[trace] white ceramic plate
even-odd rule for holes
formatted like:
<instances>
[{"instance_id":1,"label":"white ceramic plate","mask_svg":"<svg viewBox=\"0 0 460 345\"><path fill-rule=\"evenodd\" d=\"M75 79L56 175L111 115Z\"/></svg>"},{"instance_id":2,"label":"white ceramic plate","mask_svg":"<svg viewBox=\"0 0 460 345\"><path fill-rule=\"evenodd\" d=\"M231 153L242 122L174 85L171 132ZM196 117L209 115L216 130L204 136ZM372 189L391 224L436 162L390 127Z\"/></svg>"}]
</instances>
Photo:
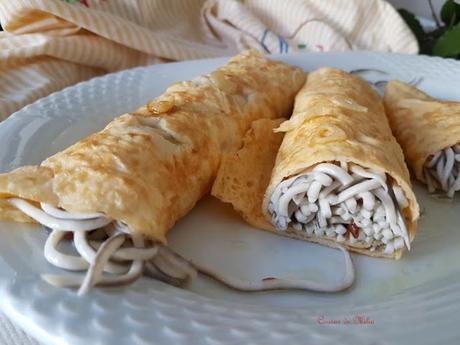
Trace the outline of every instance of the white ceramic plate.
<instances>
[{"instance_id":1,"label":"white ceramic plate","mask_svg":"<svg viewBox=\"0 0 460 345\"><path fill-rule=\"evenodd\" d=\"M411 342L416 344L451 343L459 336L460 308L460 208L457 201L448 203L433 199L417 186L416 191L424 212L412 251L397 262L354 255L358 278L354 287L344 293L330 294L295 292L237 293L205 277L199 277L187 291L145 278L126 288L114 289L95 289L86 297L79 298L73 290L60 289L49 286L40 280L39 273L56 271L41 256L46 233L37 226L0 222L0 306L7 315L45 344L277 344L330 344L345 343L390 344ZM159 94L172 82L191 78L210 71L224 63L226 59L216 59L162 65L133 69L84 82L56 93L22 109L0 125L0 170L4 172L26 164L35 164L88 134L99 130L116 115L134 109ZM283 238L250 228L229 207L207 197L168 234L171 246L186 257L209 264L223 272L242 278L274 276L299 276L333 280L343 271L341 254L335 250L312 244ZM389 55L369 53L283 55L275 58L303 67L307 71L322 66L335 66L346 70L375 69L385 72L365 71L361 74L374 82L392 78L419 82L419 87L437 97L460 100L460 64L454 61L416 56Z\"/></svg>"}]
</instances>

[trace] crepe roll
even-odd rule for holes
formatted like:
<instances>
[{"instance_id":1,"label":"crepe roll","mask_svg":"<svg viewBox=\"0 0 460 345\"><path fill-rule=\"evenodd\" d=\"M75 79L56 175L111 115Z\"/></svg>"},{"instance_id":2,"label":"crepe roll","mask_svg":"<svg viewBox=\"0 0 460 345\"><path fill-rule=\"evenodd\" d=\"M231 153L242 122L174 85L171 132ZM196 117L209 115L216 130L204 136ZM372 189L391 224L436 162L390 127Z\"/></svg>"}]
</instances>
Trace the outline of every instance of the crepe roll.
<instances>
[{"instance_id":1,"label":"crepe roll","mask_svg":"<svg viewBox=\"0 0 460 345\"><path fill-rule=\"evenodd\" d=\"M286 132L280 147L262 207L265 215L279 232L290 232L321 243L340 242L351 250L376 257L399 258L404 248L410 249L410 244L415 235L417 220L419 216L419 207L411 187L408 169L405 164L402 150L393 136L380 99L365 80L337 69L323 68L310 74L305 85L297 95L293 115L276 130Z\"/></svg>"},{"instance_id":2,"label":"crepe roll","mask_svg":"<svg viewBox=\"0 0 460 345\"><path fill-rule=\"evenodd\" d=\"M285 119L260 119L252 123L244 138L241 148L237 152L225 154L212 188L211 194L224 203L230 203L246 222L256 228L278 233L276 229L264 215L262 211L262 205L265 191L270 180L272 170L274 166L277 153L285 133L273 132ZM330 282L325 279L298 279L294 278L286 280L278 281L273 277L261 280L260 284L277 284L277 288L291 288L324 292L336 292L344 290L353 285L355 278L355 270L349 252L339 244L335 248L340 250L344 256L345 272L341 279ZM299 238L294 235L289 236Z\"/></svg>"},{"instance_id":3,"label":"crepe roll","mask_svg":"<svg viewBox=\"0 0 460 345\"><path fill-rule=\"evenodd\" d=\"M426 185L430 192L439 191L451 198L460 190L460 102L444 101L435 99L414 87L399 81L390 81L387 85L384 97L384 105L394 134L404 150L406 159L415 177Z\"/></svg>"},{"instance_id":4,"label":"crepe roll","mask_svg":"<svg viewBox=\"0 0 460 345\"><path fill-rule=\"evenodd\" d=\"M83 139L66 149L48 158L37 166L26 166L0 175L0 219L37 222L51 230L45 248L45 256L52 264L66 269L89 272L86 276L69 278L46 277L56 285L72 285L83 282L84 290L93 285L107 285L132 281L143 269L143 263L148 261L150 274L176 283L189 274L189 270L177 256L173 255L164 247L168 230L195 205L198 200L209 191L214 180L223 154L237 150L241 144L243 136L254 120L287 116L291 111L295 95L305 80L305 73L299 68L269 59L254 51L247 51L233 58L226 64L212 73L170 86L165 93L137 110L117 117L102 130ZM73 239L78 255L71 256L58 252L57 246L67 232L73 233ZM101 271L122 274L121 278L103 277Z\"/></svg>"},{"instance_id":5,"label":"crepe roll","mask_svg":"<svg viewBox=\"0 0 460 345\"><path fill-rule=\"evenodd\" d=\"M331 68L323 68L309 74L305 85L296 96L293 114L290 119L282 123L272 136L262 134L258 140L252 140L232 157L226 157L211 192L220 199L231 204L252 225L278 234L334 247L338 244L352 251L372 256L398 259L414 238L419 214L419 207L411 187L408 170L404 162L403 152L393 136L380 98L364 80L340 70ZM266 154L263 158L245 158L261 154ZM279 149L275 148L277 142L281 142ZM260 168L257 162L265 162Z\"/></svg>"}]
</instances>

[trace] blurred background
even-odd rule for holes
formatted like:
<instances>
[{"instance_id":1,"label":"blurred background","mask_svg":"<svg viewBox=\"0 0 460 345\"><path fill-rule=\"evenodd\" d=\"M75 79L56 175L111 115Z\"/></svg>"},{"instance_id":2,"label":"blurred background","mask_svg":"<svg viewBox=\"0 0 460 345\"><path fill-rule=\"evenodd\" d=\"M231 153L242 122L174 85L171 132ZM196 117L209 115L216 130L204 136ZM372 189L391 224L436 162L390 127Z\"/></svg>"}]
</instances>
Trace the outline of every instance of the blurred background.
<instances>
[{"instance_id":1,"label":"blurred background","mask_svg":"<svg viewBox=\"0 0 460 345\"><path fill-rule=\"evenodd\" d=\"M0 0L0 23L4 31L0 31L0 121L39 98L78 82L103 74L149 64L234 55L246 49L256 49L264 53L279 54L302 52L353 51L370 51L406 54L422 54L453 58L460 58L460 0L343 0L339 1L317 0L70 0Z\"/></svg>"},{"instance_id":2,"label":"blurred background","mask_svg":"<svg viewBox=\"0 0 460 345\"><path fill-rule=\"evenodd\" d=\"M397 8L405 8L409 10L418 16L426 17L427 18L431 18L431 12L429 2L426 0L389 0L390 3ZM446 0L431 0L436 13L439 13L440 10L445 1Z\"/></svg>"}]
</instances>

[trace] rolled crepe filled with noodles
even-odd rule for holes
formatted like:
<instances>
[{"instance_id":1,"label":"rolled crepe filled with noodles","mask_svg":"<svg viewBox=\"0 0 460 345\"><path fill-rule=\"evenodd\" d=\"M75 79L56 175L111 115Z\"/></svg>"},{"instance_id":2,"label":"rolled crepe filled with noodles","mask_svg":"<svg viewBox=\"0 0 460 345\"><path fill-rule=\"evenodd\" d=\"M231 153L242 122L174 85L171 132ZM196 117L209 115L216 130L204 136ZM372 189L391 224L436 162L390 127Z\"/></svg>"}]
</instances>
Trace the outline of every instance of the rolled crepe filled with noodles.
<instances>
[{"instance_id":1,"label":"rolled crepe filled with noodles","mask_svg":"<svg viewBox=\"0 0 460 345\"><path fill-rule=\"evenodd\" d=\"M212 193L224 201L229 202L254 226L288 236L331 246L339 243L352 251L376 257L400 258L404 247L409 248L415 234L419 208L412 190L402 151L392 134L380 99L365 81L340 70L329 68L323 68L308 75L307 81L296 97L294 109L291 119L281 124L277 131L285 134L275 160L276 150L266 150L264 178L259 178L257 183L251 176L250 170L257 170L257 166L248 159L243 162L242 157L249 156L260 143L241 149L249 151L226 159L216 180ZM246 185L258 196L250 198L251 193ZM255 203L259 205L258 209L250 205Z\"/></svg>"},{"instance_id":2,"label":"rolled crepe filled with noodles","mask_svg":"<svg viewBox=\"0 0 460 345\"><path fill-rule=\"evenodd\" d=\"M210 189L217 172L222 154L239 148L244 134L254 120L288 115L291 111L295 94L305 81L305 74L301 69L268 59L254 51L248 51L233 58L224 66L209 74L190 81L173 84L162 95L136 111L122 115L111 122L101 131L81 140L65 150L50 157L37 166L26 166L0 176L0 218L8 220L40 223L52 230L45 245L45 257L53 264L69 270L86 271L86 275L58 276L45 276L46 280L56 285L73 286L82 283L80 292L86 292L92 285L109 285L130 282L143 273L178 284L191 275L192 269L182 259L160 244L166 244L165 234ZM56 248L67 232L73 233L73 242L79 255L67 255ZM103 270L116 275L102 275Z\"/></svg>"},{"instance_id":3,"label":"rolled crepe filled with noodles","mask_svg":"<svg viewBox=\"0 0 460 345\"><path fill-rule=\"evenodd\" d=\"M441 101L433 98L414 87L398 81L390 81L387 85L384 97L384 104L393 132L403 149L409 166L418 180L426 184L430 193L438 189L451 198L454 196L455 192L460 190L460 102Z\"/></svg>"},{"instance_id":4,"label":"rolled crepe filled with noodles","mask_svg":"<svg viewBox=\"0 0 460 345\"><path fill-rule=\"evenodd\" d=\"M224 155L216 178L212 188L211 194L226 203L230 203L246 222L257 228L274 232L278 231L265 216L262 211L262 205L265 191L270 180L272 170L274 166L277 153L283 138L283 133L276 133L272 131L287 119L261 119L253 122L245 136L241 147L236 153L228 153ZM355 280L355 273L350 254L341 245L337 245L344 255L345 271L344 275L332 283L325 280L285 279L276 278L264 279L258 283L264 287L293 288L324 292L337 292L349 288ZM248 290L249 284L245 282L239 282L240 289ZM234 288L236 284L232 284Z\"/></svg>"}]
</instances>

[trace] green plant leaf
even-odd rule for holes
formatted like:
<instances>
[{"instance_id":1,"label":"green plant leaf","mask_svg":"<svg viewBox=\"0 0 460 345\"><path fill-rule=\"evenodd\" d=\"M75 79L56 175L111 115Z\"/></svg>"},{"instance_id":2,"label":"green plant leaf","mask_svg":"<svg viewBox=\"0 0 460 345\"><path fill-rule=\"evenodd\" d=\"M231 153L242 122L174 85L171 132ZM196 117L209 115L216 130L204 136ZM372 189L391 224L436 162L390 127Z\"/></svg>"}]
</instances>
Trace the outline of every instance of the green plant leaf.
<instances>
[{"instance_id":1,"label":"green plant leaf","mask_svg":"<svg viewBox=\"0 0 460 345\"><path fill-rule=\"evenodd\" d=\"M460 21L460 4L457 3L453 0L447 0L444 4L441 10L441 18L445 25L449 28L450 28L454 25L458 24Z\"/></svg>"},{"instance_id":2,"label":"green plant leaf","mask_svg":"<svg viewBox=\"0 0 460 345\"><path fill-rule=\"evenodd\" d=\"M434 30L430 32L427 32L419 42L420 51L418 52L421 54L433 55L433 48L436 43L441 36L446 32L446 28L445 27L441 27Z\"/></svg>"},{"instance_id":3,"label":"green plant leaf","mask_svg":"<svg viewBox=\"0 0 460 345\"><path fill-rule=\"evenodd\" d=\"M445 57L454 57L460 53L460 24L455 26L450 30L446 31L437 41L433 48L433 55Z\"/></svg>"},{"instance_id":4,"label":"green plant leaf","mask_svg":"<svg viewBox=\"0 0 460 345\"><path fill-rule=\"evenodd\" d=\"M416 37L419 43L425 34L425 33L419 21L415 16L414 14L409 11L405 9L399 9L398 11L406 23L412 31Z\"/></svg>"}]
</instances>

